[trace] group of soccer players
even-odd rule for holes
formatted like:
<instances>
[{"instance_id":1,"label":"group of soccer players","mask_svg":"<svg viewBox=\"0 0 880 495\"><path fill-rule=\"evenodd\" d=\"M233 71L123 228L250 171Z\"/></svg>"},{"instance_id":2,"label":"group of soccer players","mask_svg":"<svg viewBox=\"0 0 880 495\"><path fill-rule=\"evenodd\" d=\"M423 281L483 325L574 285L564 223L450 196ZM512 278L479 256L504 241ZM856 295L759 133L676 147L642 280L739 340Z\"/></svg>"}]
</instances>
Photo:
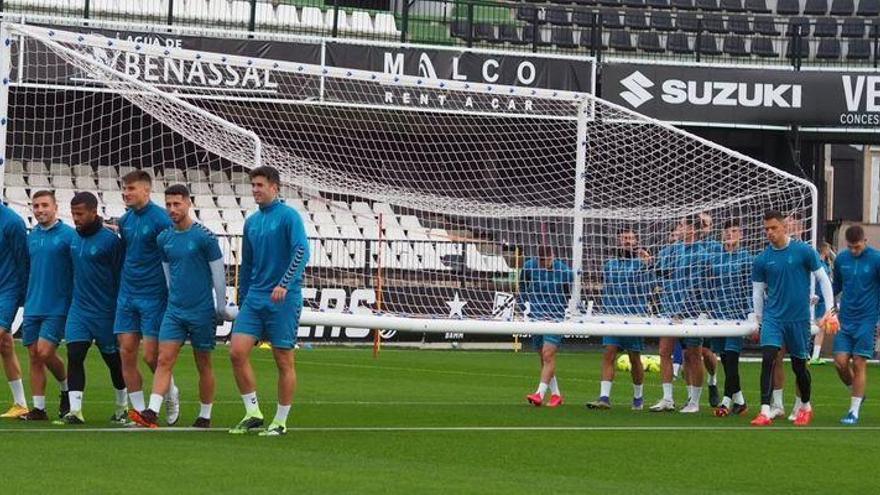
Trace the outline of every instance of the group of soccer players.
<instances>
[{"instance_id":1,"label":"group of soccer players","mask_svg":"<svg viewBox=\"0 0 880 495\"><path fill-rule=\"evenodd\" d=\"M226 272L217 238L206 227L193 221L191 196L185 185L172 185L165 190L165 209L150 201L152 179L146 171L135 170L122 177L123 197L128 210L111 229L98 214L98 199L88 191L75 194L70 205L74 228L60 221L55 197L52 191L38 191L32 195L33 213L38 223L28 235L23 221L8 206L0 207L0 323L0 352L15 404L3 416L32 421L47 421L46 368L58 382L61 392L58 425L84 424L85 357L93 341L108 368L116 394L116 411L110 420L157 429L160 410L164 404L167 425L177 424L180 414L180 394L172 376L183 342L190 339L199 376L200 411L192 427L210 428L215 385L211 358L218 320L234 321L229 350L234 376L245 407L245 417L229 431L236 434L257 430L264 436L284 435L296 385L293 349L302 303L300 288L310 253L303 222L298 213L278 199L280 176L272 167L259 167L250 172L252 194L260 209L245 220L238 300L242 308L226 302ZM274 420L265 428L256 393L256 379L250 363L250 352L259 341L270 342L278 372L278 403ZM33 407L28 408L11 332L13 319L23 304L22 343L28 348ZM154 373L151 393L147 402L137 359L142 346L144 361ZM67 343L67 366L56 352L62 339Z\"/></svg>"},{"instance_id":2,"label":"group of soccer players","mask_svg":"<svg viewBox=\"0 0 880 495\"><path fill-rule=\"evenodd\" d=\"M808 368L812 308L811 285L815 279L823 303L815 316L825 333L836 334L833 352L839 376L852 393L851 406L840 422L856 425L865 390L867 360L873 356L876 327L880 318L880 251L869 247L862 226L850 226L845 233L848 249L837 258L833 268L833 283L816 250L802 240L798 220L770 210L763 218L768 246L756 256L743 246L743 227L733 219L724 224L720 242L711 239L712 219L707 213L687 218L676 225L669 242L655 257L640 245L637 231L626 227L617 233L618 255L606 261L603 268L602 312L613 315L659 314L672 319L688 319L706 315L715 319L744 320L753 312L757 320L761 354L761 408L752 425L767 426L783 414L782 391L784 383L783 356L788 353L796 380L797 399L790 420L801 427L812 422L811 377ZM748 410L739 375L739 361L743 346L743 337L719 338L659 338L662 398L649 409L653 412L674 411L673 386L674 369L673 358L678 346L683 347L684 371L688 399L680 413L698 413L703 386L704 368L709 372L710 404L716 416L745 415ZM546 247L524 265L521 291L535 319L564 319L573 275L570 268ZM599 398L586 404L588 409L610 409L616 358L622 351L629 355L633 388L632 410L644 409L643 337L604 337ZM555 407L564 403L555 374L555 357L563 337L548 334L533 338L543 366L538 389L525 400L540 407L550 391L548 406ZM716 353L725 372L723 396L717 395Z\"/></svg>"}]
</instances>

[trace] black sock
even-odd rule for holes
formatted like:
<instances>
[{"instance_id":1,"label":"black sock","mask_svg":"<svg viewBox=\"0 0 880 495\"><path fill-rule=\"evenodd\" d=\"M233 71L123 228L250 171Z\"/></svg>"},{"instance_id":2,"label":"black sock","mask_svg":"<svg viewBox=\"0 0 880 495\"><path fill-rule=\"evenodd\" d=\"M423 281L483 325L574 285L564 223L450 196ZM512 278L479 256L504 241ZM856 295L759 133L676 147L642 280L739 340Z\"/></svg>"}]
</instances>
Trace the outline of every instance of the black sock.
<instances>
[{"instance_id":1,"label":"black sock","mask_svg":"<svg viewBox=\"0 0 880 495\"><path fill-rule=\"evenodd\" d=\"M766 346L762 348L762 361L760 386L761 390L761 405L770 405L772 400L772 395L773 385L772 381L773 377L773 372L776 356L779 352L779 348L770 346Z\"/></svg>"},{"instance_id":2,"label":"black sock","mask_svg":"<svg viewBox=\"0 0 880 495\"><path fill-rule=\"evenodd\" d=\"M791 360L793 370L796 376L797 385L800 392L800 397L802 402L806 403L810 401L811 391L811 376L806 365L807 359L792 357Z\"/></svg>"},{"instance_id":3,"label":"black sock","mask_svg":"<svg viewBox=\"0 0 880 495\"><path fill-rule=\"evenodd\" d=\"M68 358L67 369L67 377L69 390L83 392L85 385L85 376L84 363L91 342L73 342L67 344L67 354Z\"/></svg>"},{"instance_id":4,"label":"black sock","mask_svg":"<svg viewBox=\"0 0 880 495\"><path fill-rule=\"evenodd\" d=\"M732 398L734 394L741 391L739 371L739 352L724 351L721 356L725 374L725 378L724 395Z\"/></svg>"},{"instance_id":5,"label":"black sock","mask_svg":"<svg viewBox=\"0 0 880 495\"><path fill-rule=\"evenodd\" d=\"M108 368L113 385L116 390L121 390L126 388L121 369L121 363L119 351L111 353L101 353L103 359Z\"/></svg>"}]
</instances>

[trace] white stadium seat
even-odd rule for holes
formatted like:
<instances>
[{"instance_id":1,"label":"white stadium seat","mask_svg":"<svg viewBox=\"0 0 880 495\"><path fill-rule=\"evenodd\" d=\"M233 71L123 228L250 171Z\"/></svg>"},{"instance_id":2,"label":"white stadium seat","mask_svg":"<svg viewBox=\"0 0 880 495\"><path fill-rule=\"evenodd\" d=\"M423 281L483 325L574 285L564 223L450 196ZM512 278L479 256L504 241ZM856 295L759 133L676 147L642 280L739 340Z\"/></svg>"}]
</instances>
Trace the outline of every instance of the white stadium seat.
<instances>
[{"instance_id":1,"label":"white stadium seat","mask_svg":"<svg viewBox=\"0 0 880 495\"><path fill-rule=\"evenodd\" d=\"M116 178L108 177L104 177L102 176L98 178L98 189L105 191L119 191L120 189L119 184Z\"/></svg>"},{"instance_id":2,"label":"white stadium seat","mask_svg":"<svg viewBox=\"0 0 880 495\"><path fill-rule=\"evenodd\" d=\"M166 183L170 185L180 183L184 184L187 182L185 174L183 170L175 168L166 168L164 172L163 176Z\"/></svg>"},{"instance_id":3,"label":"white stadium seat","mask_svg":"<svg viewBox=\"0 0 880 495\"><path fill-rule=\"evenodd\" d=\"M353 11L349 20L348 27L351 31L359 33L370 33L374 32L372 19L369 13L364 11Z\"/></svg>"},{"instance_id":4,"label":"white stadium seat","mask_svg":"<svg viewBox=\"0 0 880 495\"><path fill-rule=\"evenodd\" d=\"M48 175L28 175L28 184L33 188L52 188Z\"/></svg>"},{"instance_id":5,"label":"white stadium seat","mask_svg":"<svg viewBox=\"0 0 880 495\"><path fill-rule=\"evenodd\" d=\"M203 208L198 210L198 216L200 220L204 222L213 221L222 222L222 217L219 210L211 208Z\"/></svg>"},{"instance_id":6,"label":"white stadium seat","mask_svg":"<svg viewBox=\"0 0 880 495\"><path fill-rule=\"evenodd\" d=\"M72 167L72 175L77 178L82 177L90 177L94 175L94 171L90 165L86 164L77 164Z\"/></svg>"},{"instance_id":7,"label":"white stadium seat","mask_svg":"<svg viewBox=\"0 0 880 495\"><path fill-rule=\"evenodd\" d=\"M60 163L50 163L50 175L54 177L65 176L71 176L71 167L66 164Z\"/></svg>"},{"instance_id":8,"label":"white stadium seat","mask_svg":"<svg viewBox=\"0 0 880 495\"><path fill-rule=\"evenodd\" d=\"M418 219L415 215L401 215L400 218L400 226L405 229L421 229L423 228Z\"/></svg>"},{"instance_id":9,"label":"white stadium seat","mask_svg":"<svg viewBox=\"0 0 880 495\"><path fill-rule=\"evenodd\" d=\"M348 239L363 239L363 236L360 230L360 228L355 225L340 225L340 234L343 238Z\"/></svg>"},{"instance_id":10,"label":"white stadium seat","mask_svg":"<svg viewBox=\"0 0 880 495\"><path fill-rule=\"evenodd\" d=\"M348 20L346 11L340 8L338 11L337 29L340 31L348 30ZM325 14L325 25L328 30L332 30L334 23L334 9L329 7Z\"/></svg>"},{"instance_id":11,"label":"white stadium seat","mask_svg":"<svg viewBox=\"0 0 880 495\"><path fill-rule=\"evenodd\" d=\"M69 205L71 200L75 195L75 191L71 189L57 189L53 192L55 193L56 200L60 207L65 210L69 209Z\"/></svg>"},{"instance_id":12,"label":"white stadium seat","mask_svg":"<svg viewBox=\"0 0 880 495\"><path fill-rule=\"evenodd\" d=\"M27 182L24 177L24 176L18 173L11 173L7 172L4 178L4 184L10 186L27 187Z\"/></svg>"},{"instance_id":13,"label":"white stadium seat","mask_svg":"<svg viewBox=\"0 0 880 495\"><path fill-rule=\"evenodd\" d=\"M257 2L256 19L256 27L259 28L262 26L275 27L279 26L276 10L270 2ZM240 0L234 3L245 3L247 8L250 8L249 2ZM297 24L296 17L290 24L291 26ZM285 5L285 7L293 8L294 16L296 11L293 7Z\"/></svg>"},{"instance_id":14,"label":"white stadium seat","mask_svg":"<svg viewBox=\"0 0 880 495\"><path fill-rule=\"evenodd\" d=\"M316 224L316 228L318 233L318 237L323 238L340 238L341 235L337 226L333 224L329 225L325 224Z\"/></svg>"},{"instance_id":15,"label":"white stadium seat","mask_svg":"<svg viewBox=\"0 0 880 495\"><path fill-rule=\"evenodd\" d=\"M23 162L16 160L9 160L6 167L6 173L16 173L24 175L25 171Z\"/></svg>"},{"instance_id":16,"label":"white stadium seat","mask_svg":"<svg viewBox=\"0 0 880 495\"><path fill-rule=\"evenodd\" d=\"M56 175L52 174L52 186L57 189L75 189L72 177L68 175Z\"/></svg>"},{"instance_id":17,"label":"white stadium seat","mask_svg":"<svg viewBox=\"0 0 880 495\"><path fill-rule=\"evenodd\" d=\"M216 208L217 205L214 201L213 197L209 195L193 194L193 202L197 207L202 208Z\"/></svg>"},{"instance_id":18,"label":"white stadium seat","mask_svg":"<svg viewBox=\"0 0 880 495\"><path fill-rule=\"evenodd\" d=\"M308 200L307 207L307 211L314 213L323 212L329 213L329 209L327 205L327 202L320 199L313 198Z\"/></svg>"},{"instance_id":19,"label":"white stadium seat","mask_svg":"<svg viewBox=\"0 0 880 495\"><path fill-rule=\"evenodd\" d=\"M230 3L226 0L208 0L207 11L202 11L201 19L206 19L212 22L226 22L230 21Z\"/></svg>"},{"instance_id":20,"label":"white stadium seat","mask_svg":"<svg viewBox=\"0 0 880 495\"><path fill-rule=\"evenodd\" d=\"M281 27L292 27L301 25L300 19L295 6L286 4L282 4L277 7L275 14L275 25Z\"/></svg>"},{"instance_id":21,"label":"white stadium seat","mask_svg":"<svg viewBox=\"0 0 880 495\"><path fill-rule=\"evenodd\" d=\"M230 194L231 195L221 195L217 197L217 206L223 208L235 208L235 209L239 208L238 201L234 195Z\"/></svg>"},{"instance_id":22,"label":"white stadium seat","mask_svg":"<svg viewBox=\"0 0 880 495\"><path fill-rule=\"evenodd\" d=\"M124 214L126 210L124 205L107 204L105 207L105 218L119 218Z\"/></svg>"},{"instance_id":23,"label":"white stadium seat","mask_svg":"<svg viewBox=\"0 0 880 495\"><path fill-rule=\"evenodd\" d=\"M104 204L109 206L112 205L125 206L125 204L121 193L117 191L105 191L102 195Z\"/></svg>"},{"instance_id":24,"label":"white stadium seat","mask_svg":"<svg viewBox=\"0 0 880 495\"><path fill-rule=\"evenodd\" d=\"M323 15L320 9L316 7L303 7L301 13L299 21L299 26L306 28L319 30L323 28Z\"/></svg>"},{"instance_id":25,"label":"white stadium seat","mask_svg":"<svg viewBox=\"0 0 880 495\"><path fill-rule=\"evenodd\" d=\"M250 21L251 11L250 2L242 0L235 0L230 3L229 10L230 18L233 23L245 24ZM259 7L261 2L257 2Z\"/></svg>"},{"instance_id":26,"label":"white stadium seat","mask_svg":"<svg viewBox=\"0 0 880 495\"><path fill-rule=\"evenodd\" d=\"M217 236L226 236L226 230L222 222L218 220L205 220L203 219L201 223L212 232Z\"/></svg>"},{"instance_id":27,"label":"white stadium seat","mask_svg":"<svg viewBox=\"0 0 880 495\"><path fill-rule=\"evenodd\" d=\"M26 173L29 175L48 175L49 171L44 162L38 161L31 161L26 163Z\"/></svg>"},{"instance_id":28,"label":"white stadium seat","mask_svg":"<svg viewBox=\"0 0 880 495\"><path fill-rule=\"evenodd\" d=\"M377 214L390 215L394 215L395 213L390 204L381 202L377 202L373 204L373 212Z\"/></svg>"},{"instance_id":29,"label":"white stadium seat","mask_svg":"<svg viewBox=\"0 0 880 495\"><path fill-rule=\"evenodd\" d=\"M26 204L29 204L30 200L26 190L22 187L6 187L4 196L8 201Z\"/></svg>"},{"instance_id":30,"label":"white stadium seat","mask_svg":"<svg viewBox=\"0 0 880 495\"><path fill-rule=\"evenodd\" d=\"M199 168L193 168L187 169L184 172L187 182L194 183L203 183L208 182L208 175L203 169Z\"/></svg>"},{"instance_id":31,"label":"white stadium seat","mask_svg":"<svg viewBox=\"0 0 880 495\"><path fill-rule=\"evenodd\" d=\"M98 189L97 182L93 177L89 176L81 175L77 175L74 179L74 183L77 190L94 190Z\"/></svg>"},{"instance_id":32,"label":"white stadium seat","mask_svg":"<svg viewBox=\"0 0 880 495\"><path fill-rule=\"evenodd\" d=\"M151 201L152 201L157 205L163 208L165 207L165 196L163 192L159 192L153 191L150 196Z\"/></svg>"},{"instance_id":33,"label":"white stadium seat","mask_svg":"<svg viewBox=\"0 0 880 495\"><path fill-rule=\"evenodd\" d=\"M255 201L253 197L249 195L245 195L240 197L240 205L242 209L249 211L256 209L256 205Z\"/></svg>"},{"instance_id":34,"label":"white stadium seat","mask_svg":"<svg viewBox=\"0 0 880 495\"><path fill-rule=\"evenodd\" d=\"M395 18L392 14L384 13L378 13L375 15L374 28L374 32L377 34L392 35L399 35L400 33L396 26Z\"/></svg>"},{"instance_id":35,"label":"white stadium seat","mask_svg":"<svg viewBox=\"0 0 880 495\"><path fill-rule=\"evenodd\" d=\"M368 203L364 202L356 201L351 204L351 210L353 213L360 214L368 215L372 216L374 212Z\"/></svg>"},{"instance_id":36,"label":"white stadium seat","mask_svg":"<svg viewBox=\"0 0 880 495\"><path fill-rule=\"evenodd\" d=\"M225 221L230 222L234 222L243 223L245 219L242 214L241 210L237 208L226 209L222 209L221 213Z\"/></svg>"},{"instance_id":37,"label":"white stadium seat","mask_svg":"<svg viewBox=\"0 0 880 495\"><path fill-rule=\"evenodd\" d=\"M231 221L227 223L227 231L230 235L234 235L239 236L243 235L244 229L244 221L238 222L231 222Z\"/></svg>"},{"instance_id":38,"label":"white stadium seat","mask_svg":"<svg viewBox=\"0 0 880 495\"><path fill-rule=\"evenodd\" d=\"M189 185L189 189L192 194L208 196L213 196L213 192L207 182L194 182Z\"/></svg>"},{"instance_id":39,"label":"white stadium seat","mask_svg":"<svg viewBox=\"0 0 880 495\"><path fill-rule=\"evenodd\" d=\"M213 186L213 191L215 195L222 196L235 196L235 192L231 184L227 182L217 182L212 179L211 182Z\"/></svg>"}]
</instances>

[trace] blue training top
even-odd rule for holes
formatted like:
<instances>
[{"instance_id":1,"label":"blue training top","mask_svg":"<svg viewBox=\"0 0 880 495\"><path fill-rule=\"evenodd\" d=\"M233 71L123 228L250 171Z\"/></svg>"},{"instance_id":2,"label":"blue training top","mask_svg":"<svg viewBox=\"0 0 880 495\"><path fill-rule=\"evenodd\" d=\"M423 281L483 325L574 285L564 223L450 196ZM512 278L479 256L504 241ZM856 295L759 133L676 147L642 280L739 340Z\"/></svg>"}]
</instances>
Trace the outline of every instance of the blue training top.
<instances>
[{"instance_id":1,"label":"blue training top","mask_svg":"<svg viewBox=\"0 0 880 495\"><path fill-rule=\"evenodd\" d=\"M104 226L91 235L84 235L78 231L71 244L70 250L73 264L73 295L70 313L89 318L113 319L116 307L120 275L124 254L122 242L116 233Z\"/></svg>"},{"instance_id":2,"label":"blue training top","mask_svg":"<svg viewBox=\"0 0 880 495\"><path fill-rule=\"evenodd\" d=\"M766 283L767 287L763 318L783 322L804 321L810 319L810 274L822 267L818 252L810 245L798 240L791 239L785 248L779 249L769 246L757 256L753 264L752 275L752 282Z\"/></svg>"},{"instance_id":3,"label":"blue training top","mask_svg":"<svg viewBox=\"0 0 880 495\"><path fill-rule=\"evenodd\" d=\"M538 258L530 258L524 265L522 272L522 281L524 285L523 298L530 303L530 317L534 319L553 320L563 320L567 308L573 280L573 273L570 267L563 261L559 259L554 260L552 270L543 269Z\"/></svg>"},{"instance_id":4,"label":"blue training top","mask_svg":"<svg viewBox=\"0 0 880 495\"><path fill-rule=\"evenodd\" d=\"M745 319L752 310L750 275L754 256L745 249L740 248L733 252L723 251L710 256L710 263L709 267L711 282L712 317L724 319Z\"/></svg>"},{"instance_id":5,"label":"blue training top","mask_svg":"<svg viewBox=\"0 0 880 495\"><path fill-rule=\"evenodd\" d=\"M119 220L120 233L124 244L125 254L119 291L120 295L133 296L143 298L163 299L167 297L167 287L161 263L161 254L157 242L157 236L164 230L173 225L165 209L163 209L151 201L139 210L129 209Z\"/></svg>"},{"instance_id":6,"label":"blue training top","mask_svg":"<svg viewBox=\"0 0 880 495\"><path fill-rule=\"evenodd\" d=\"M193 223L187 230L181 231L172 226L159 234L158 241L164 262L169 263L170 280L168 302L169 309L211 311L215 309L210 263L223 257L215 234L200 223Z\"/></svg>"},{"instance_id":7,"label":"blue training top","mask_svg":"<svg viewBox=\"0 0 880 495\"><path fill-rule=\"evenodd\" d=\"M606 261L603 268L603 280L602 305L604 313L621 314L648 314L650 310L650 300L654 282L653 273L640 257L635 256L628 258L617 258Z\"/></svg>"},{"instance_id":8,"label":"blue training top","mask_svg":"<svg viewBox=\"0 0 880 495\"><path fill-rule=\"evenodd\" d=\"M303 222L298 212L277 199L266 206L260 206L259 210L248 217L245 223L240 278L239 299L240 303L244 302L248 294L252 292L259 296L267 296L277 287L299 290L310 255L308 241Z\"/></svg>"},{"instance_id":9,"label":"blue training top","mask_svg":"<svg viewBox=\"0 0 880 495\"><path fill-rule=\"evenodd\" d=\"M24 221L11 209L0 203L0 254L0 298L13 300L17 306L23 304L27 290L28 272L29 263L27 241L27 230Z\"/></svg>"},{"instance_id":10,"label":"blue training top","mask_svg":"<svg viewBox=\"0 0 880 495\"><path fill-rule=\"evenodd\" d=\"M657 270L658 276L662 278L661 311L666 316L672 316L695 317L700 312L704 310L703 297L703 291L708 268L708 258L704 247L701 243L686 244L681 241L673 245L663 248L658 256Z\"/></svg>"},{"instance_id":11,"label":"blue training top","mask_svg":"<svg viewBox=\"0 0 880 495\"><path fill-rule=\"evenodd\" d=\"M48 228L37 225L28 236L28 249L30 264L27 294L24 307L24 316L66 316L71 303L73 284L73 267L70 251L71 244L76 236L76 230L60 221Z\"/></svg>"},{"instance_id":12,"label":"blue training top","mask_svg":"<svg viewBox=\"0 0 880 495\"><path fill-rule=\"evenodd\" d=\"M858 256L853 255L851 251L847 249L840 253L836 259L834 266L833 286L835 295L842 293L840 301L840 319L850 321L877 321L880 316L880 251L869 246Z\"/></svg>"}]
</instances>

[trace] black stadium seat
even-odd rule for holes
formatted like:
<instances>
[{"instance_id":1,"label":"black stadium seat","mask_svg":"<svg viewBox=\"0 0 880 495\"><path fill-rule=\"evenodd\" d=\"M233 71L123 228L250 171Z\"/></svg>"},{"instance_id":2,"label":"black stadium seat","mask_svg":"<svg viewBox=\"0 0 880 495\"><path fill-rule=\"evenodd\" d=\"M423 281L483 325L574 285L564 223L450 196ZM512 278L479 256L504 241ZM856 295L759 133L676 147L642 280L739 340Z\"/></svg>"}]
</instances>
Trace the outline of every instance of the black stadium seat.
<instances>
[{"instance_id":1,"label":"black stadium seat","mask_svg":"<svg viewBox=\"0 0 880 495\"><path fill-rule=\"evenodd\" d=\"M756 16L754 20L754 30L759 34L770 36L778 36L781 34L779 29L775 22L775 18L768 16Z\"/></svg>"},{"instance_id":2,"label":"black stadium seat","mask_svg":"<svg viewBox=\"0 0 880 495\"><path fill-rule=\"evenodd\" d=\"M613 49L623 51L632 51L635 49L632 43L631 37L629 32L621 30L615 30L610 33L609 46Z\"/></svg>"},{"instance_id":3,"label":"black stadium seat","mask_svg":"<svg viewBox=\"0 0 880 495\"><path fill-rule=\"evenodd\" d=\"M720 5L721 9L728 12L744 12L745 10L742 0L721 0Z\"/></svg>"},{"instance_id":4,"label":"black stadium seat","mask_svg":"<svg viewBox=\"0 0 880 495\"><path fill-rule=\"evenodd\" d=\"M841 47L840 40L835 38L833 39L827 38L820 41L816 54L816 59L835 60L840 59L841 53Z\"/></svg>"},{"instance_id":5,"label":"black stadium seat","mask_svg":"<svg viewBox=\"0 0 880 495\"><path fill-rule=\"evenodd\" d=\"M853 0L833 0L831 7L831 15L838 16L849 16L853 14L855 9Z\"/></svg>"},{"instance_id":6,"label":"black stadium seat","mask_svg":"<svg viewBox=\"0 0 880 495\"><path fill-rule=\"evenodd\" d=\"M824 16L828 11L828 5L827 0L806 0L804 11L804 15Z\"/></svg>"},{"instance_id":7,"label":"black stadium seat","mask_svg":"<svg viewBox=\"0 0 880 495\"><path fill-rule=\"evenodd\" d=\"M771 39L762 37L760 38L753 38L751 44L751 53L757 56L766 58L779 57L774 47Z\"/></svg>"},{"instance_id":8,"label":"black stadium seat","mask_svg":"<svg viewBox=\"0 0 880 495\"><path fill-rule=\"evenodd\" d=\"M695 50L702 54L709 55L720 55L721 51L719 48L715 37L711 35L705 34L701 34L697 39L699 43L699 48L697 48L695 41Z\"/></svg>"},{"instance_id":9,"label":"black stadium seat","mask_svg":"<svg viewBox=\"0 0 880 495\"><path fill-rule=\"evenodd\" d=\"M637 47L639 50L651 53L660 53L664 52L664 48L661 45L659 35L655 32L643 32L638 35Z\"/></svg>"},{"instance_id":10,"label":"black stadium seat","mask_svg":"<svg viewBox=\"0 0 880 495\"><path fill-rule=\"evenodd\" d=\"M560 48L574 48L577 46L574 40L574 34L571 28L567 26L554 26L551 30L551 43Z\"/></svg>"},{"instance_id":11,"label":"black stadium seat","mask_svg":"<svg viewBox=\"0 0 880 495\"><path fill-rule=\"evenodd\" d=\"M647 0L647 6L653 9L667 9L671 7L669 0Z\"/></svg>"},{"instance_id":12,"label":"black stadium seat","mask_svg":"<svg viewBox=\"0 0 880 495\"><path fill-rule=\"evenodd\" d=\"M739 36L728 36L724 38L723 49L723 53L733 56L748 56L749 54L746 50L744 37Z\"/></svg>"},{"instance_id":13,"label":"black stadium seat","mask_svg":"<svg viewBox=\"0 0 880 495\"><path fill-rule=\"evenodd\" d=\"M796 33L798 28L800 28L800 34L803 36L808 36L810 33L810 27L809 18L796 16L789 19L788 25L786 31L786 36L791 36Z\"/></svg>"},{"instance_id":14,"label":"black stadium seat","mask_svg":"<svg viewBox=\"0 0 880 495\"><path fill-rule=\"evenodd\" d=\"M580 26L584 26L588 27L593 25L593 19L594 13L590 11L586 10L575 10L572 15L572 21L574 25Z\"/></svg>"},{"instance_id":15,"label":"black stadium seat","mask_svg":"<svg viewBox=\"0 0 880 495\"><path fill-rule=\"evenodd\" d=\"M497 41L497 38L495 34L495 26L491 24L479 22L474 24L474 28L473 32L474 40L479 41Z\"/></svg>"},{"instance_id":16,"label":"black stadium seat","mask_svg":"<svg viewBox=\"0 0 880 495\"><path fill-rule=\"evenodd\" d=\"M704 14L702 22L703 28L709 32L719 34L725 34L729 32L725 24L721 15L715 14Z\"/></svg>"},{"instance_id":17,"label":"black stadium seat","mask_svg":"<svg viewBox=\"0 0 880 495\"><path fill-rule=\"evenodd\" d=\"M677 54L691 54L693 51L689 44L688 36L684 33L670 33L667 38L667 42L666 47L669 52Z\"/></svg>"},{"instance_id":18,"label":"black stadium seat","mask_svg":"<svg viewBox=\"0 0 880 495\"><path fill-rule=\"evenodd\" d=\"M865 20L861 18L845 18L841 31L841 37L848 38L863 38L865 35Z\"/></svg>"},{"instance_id":19,"label":"black stadium seat","mask_svg":"<svg viewBox=\"0 0 880 495\"><path fill-rule=\"evenodd\" d=\"M810 47L809 43L807 39L799 39L800 57L801 59L805 59L809 58L810 52ZM786 58L792 58L795 56L796 50L795 46L798 44L798 40L789 40L786 45L786 50L785 54Z\"/></svg>"},{"instance_id":20,"label":"black stadium seat","mask_svg":"<svg viewBox=\"0 0 880 495\"><path fill-rule=\"evenodd\" d=\"M769 13L772 11L767 7L766 0L745 0L745 9L750 12L757 13Z\"/></svg>"},{"instance_id":21,"label":"black stadium seat","mask_svg":"<svg viewBox=\"0 0 880 495\"><path fill-rule=\"evenodd\" d=\"M813 35L817 37L837 37L838 33L838 27L837 20L832 17L823 17L817 19L813 32Z\"/></svg>"},{"instance_id":22,"label":"black stadium seat","mask_svg":"<svg viewBox=\"0 0 880 495\"><path fill-rule=\"evenodd\" d=\"M516 17L517 19L528 22L533 22L533 21L538 13L537 7L530 5L522 5L518 7Z\"/></svg>"},{"instance_id":23,"label":"black stadium seat","mask_svg":"<svg viewBox=\"0 0 880 495\"><path fill-rule=\"evenodd\" d=\"M602 44L600 39L598 39L598 35L598 30L593 31L596 28L591 28L587 29L581 29L579 36L579 43L581 47L588 48L600 48ZM597 37L596 41L593 36Z\"/></svg>"},{"instance_id":24,"label":"black stadium seat","mask_svg":"<svg viewBox=\"0 0 880 495\"><path fill-rule=\"evenodd\" d=\"M870 58L871 54L871 43L869 40L861 39L852 39L848 41L848 48L846 58L855 60L866 59Z\"/></svg>"},{"instance_id":25,"label":"black stadium seat","mask_svg":"<svg viewBox=\"0 0 880 495\"><path fill-rule=\"evenodd\" d=\"M674 31L677 29L673 26L671 14L665 11L651 11L650 28L659 31Z\"/></svg>"},{"instance_id":26,"label":"black stadium seat","mask_svg":"<svg viewBox=\"0 0 880 495\"><path fill-rule=\"evenodd\" d=\"M678 29L683 31L690 32L696 32L700 31L700 22L696 14L690 13L679 13L676 20L676 25Z\"/></svg>"},{"instance_id":27,"label":"black stadium seat","mask_svg":"<svg viewBox=\"0 0 880 495\"><path fill-rule=\"evenodd\" d=\"M469 31L470 27L469 27L467 19L456 19L458 20L453 20L450 26L450 32L452 37L464 39L471 39L471 35Z\"/></svg>"},{"instance_id":28,"label":"black stadium seat","mask_svg":"<svg viewBox=\"0 0 880 495\"><path fill-rule=\"evenodd\" d=\"M610 29L620 29L624 27L621 21L620 16L618 11L611 9L603 9L600 12L602 20L602 27Z\"/></svg>"},{"instance_id":29,"label":"black stadium seat","mask_svg":"<svg viewBox=\"0 0 880 495\"><path fill-rule=\"evenodd\" d=\"M706 11L716 11L720 10L719 3L718 5L718 0L696 0L696 8Z\"/></svg>"},{"instance_id":30,"label":"black stadium seat","mask_svg":"<svg viewBox=\"0 0 880 495\"><path fill-rule=\"evenodd\" d=\"M679 10L694 10L694 0L671 0L671 6Z\"/></svg>"},{"instance_id":31,"label":"black stadium seat","mask_svg":"<svg viewBox=\"0 0 880 495\"><path fill-rule=\"evenodd\" d=\"M645 0L623 0L623 5L628 8L633 8L638 9L645 8L646 4L645 5Z\"/></svg>"},{"instance_id":32,"label":"black stadium seat","mask_svg":"<svg viewBox=\"0 0 880 495\"><path fill-rule=\"evenodd\" d=\"M544 21L552 25L565 26L572 24L569 18L568 10L556 7L552 7L545 9Z\"/></svg>"},{"instance_id":33,"label":"black stadium seat","mask_svg":"<svg viewBox=\"0 0 880 495\"><path fill-rule=\"evenodd\" d=\"M750 35L754 33L748 17L744 15L729 16L728 27L731 32L742 35Z\"/></svg>"},{"instance_id":34,"label":"black stadium seat","mask_svg":"<svg viewBox=\"0 0 880 495\"><path fill-rule=\"evenodd\" d=\"M519 29L516 25L510 24L503 24L499 26L499 40L505 42L513 44L522 44L523 42Z\"/></svg>"},{"instance_id":35,"label":"black stadium seat","mask_svg":"<svg viewBox=\"0 0 880 495\"><path fill-rule=\"evenodd\" d=\"M648 29L648 24L644 12L639 10L626 10L624 17L624 25L628 28L634 30L644 30Z\"/></svg>"},{"instance_id":36,"label":"black stadium seat","mask_svg":"<svg viewBox=\"0 0 880 495\"><path fill-rule=\"evenodd\" d=\"M777 0L776 13L780 15L796 15L800 14L800 0Z\"/></svg>"},{"instance_id":37,"label":"black stadium seat","mask_svg":"<svg viewBox=\"0 0 880 495\"><path fill-rule=\"evenodd\" d=\"M857 15L864 16L870 16L875 17L880 14L880 0L859 0Z\"/></svg>"},{"instance_id":38,"label":"black stadium seat","mask_svg":"<svg viewBox=\"0 0 880 495\"><path fill-rule=\"evenodd\" d=\"M620 7L621 5L620 0L600 0L597 2L601 5L611 7Z\"/></svg>"}]
</instances>

